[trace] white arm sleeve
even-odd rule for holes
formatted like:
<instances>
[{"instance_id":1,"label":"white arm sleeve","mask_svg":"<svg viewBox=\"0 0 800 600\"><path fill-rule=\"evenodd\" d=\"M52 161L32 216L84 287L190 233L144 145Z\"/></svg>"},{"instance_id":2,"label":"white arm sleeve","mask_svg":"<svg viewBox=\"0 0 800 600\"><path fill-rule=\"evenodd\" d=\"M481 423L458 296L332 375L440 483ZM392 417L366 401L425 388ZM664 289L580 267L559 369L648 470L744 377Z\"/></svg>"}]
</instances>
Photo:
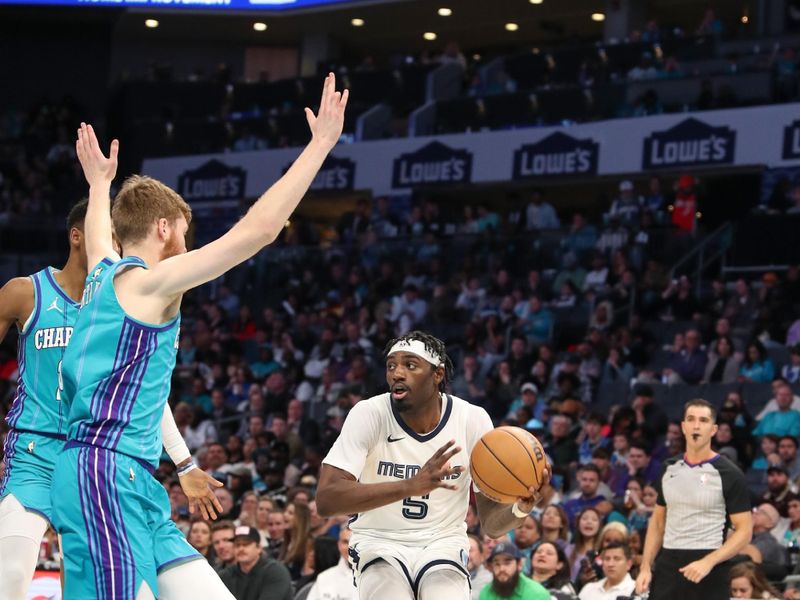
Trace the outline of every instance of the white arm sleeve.
<instances>
[{"instance_id":1,"label":"white arm sleeve","mask_svg":"<svg viewBox=\"0 0 800 600\"><path fill-rule=\"evenodd\" d=\"M162 417L161 428L164 448L176 466L192 456L178 429L168 403L165 406L164 413Z\"/></svg>"},{"instance_id":2,"label":"white arm sleeve","mask_svg":"<svg viewBox=\"0 0 800 600\"><path fill-rule=\"evenodd\" d=\"M378 408L371 399L358 403L353 407L346 418L339 436L323 461L324 464L328 464L351 473L355 478L359 479L370 450L374 447L380 433L380 416Z\"/></svg>"}]
</instances>

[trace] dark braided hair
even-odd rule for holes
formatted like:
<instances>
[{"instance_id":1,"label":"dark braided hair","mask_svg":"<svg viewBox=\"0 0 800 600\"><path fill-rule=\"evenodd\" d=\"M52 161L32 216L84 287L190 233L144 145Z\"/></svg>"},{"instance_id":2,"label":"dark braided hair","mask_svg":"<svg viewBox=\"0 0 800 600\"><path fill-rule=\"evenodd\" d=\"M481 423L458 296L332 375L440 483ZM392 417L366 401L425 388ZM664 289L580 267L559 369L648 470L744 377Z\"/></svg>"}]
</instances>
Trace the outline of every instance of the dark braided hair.
<instances>
[{"instance_id":1,"label":"dark braided hair","mask_svg":"<svg viewBox=\"0 0 800 600\"><path fill-rule=\"evenodd\" d=\"M391 340L386 346L384 350L384 361L387 357L392 347L399 342L404 341L408 342L414 340L422 342L427 351L443 358L444 366L444 377L439 385L439 390L442 392L446 391L446 387L453 378L454 368L452 363L446 352L445 344L440 340L434 336L423 332L414 330Z\"/></svg>"}]
</instances>

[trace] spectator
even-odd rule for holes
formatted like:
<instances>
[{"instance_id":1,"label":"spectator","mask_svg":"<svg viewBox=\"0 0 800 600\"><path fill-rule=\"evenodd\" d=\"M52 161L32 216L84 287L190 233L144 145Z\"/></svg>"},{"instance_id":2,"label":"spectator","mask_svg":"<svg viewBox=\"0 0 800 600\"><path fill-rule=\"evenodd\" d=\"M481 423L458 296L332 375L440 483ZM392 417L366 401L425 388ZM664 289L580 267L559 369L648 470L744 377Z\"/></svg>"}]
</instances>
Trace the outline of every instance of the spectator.
<instances>
[{"instance_id":1,"label":"spectator","mask_svg":"<svg viewBox=\"0 0 800 600\"><path fill-rule=\"evenodd\" d=\"M639 81L652 79L656 79L659 74L653 63L653 55L649 52L643 52L640 58L639 63L628 72L627 77L629 81Z\"/></svg>"},{"instance_id":2,"label":"spectator","mask_svg":"<svg viewBox=\"0 0 800 600\"><path fill-rule=\"evenodd\" d=\"M261 546L266 549L269 545L269 541L270 537L269 532L269 519L270 513L275 509L275 504L272 499L265 497L259 497L257 503L255 525L261 536Z\"/></svg>"},{"instance_id":3,"label":"spectator","mask_svg":"<svg viewBox=\"0 0 800 600\"><path fill-rule=\"evenodd\" d=\"M676 191L672 214L672 222L675 227L682 231L689 233L694 232L696 223L697 205L697 198L695 190L696 181L694 177L690 175L682 175L676 183Z\"/></svg>"},{"instance_id":4,"label":"spectator","mask_svg":"<svg viewBox=\"0 0 800 600\"><path fill-rule=\"evenodd\" d=\"M750 545L759 551L762 561L762 567L769 578L781 579L786 573L786 551L771 532L778 524L780 520L780 516L774 505L763 503L753 510L753 534Z\"/></svg>"},{"instance_id":5,"label":"spectator","mask_svg":"<svg viewBox=\"0 0 800 600\"><path fill-rule=\"evenodd\" d=\"M599 581L587 584L581 591L579 595L580 600L617 600L617 596L629 596L634 592L635 583L630 574L632 563L632 554L629 546L618 542L612 542L602 549L601 553L604 578Z\"/></svg>"},{"instance_id":6,"label":"spectator","mask_svg":"<svg viewBox=\"0 0 800 600\"><path fill-rule=\"evenodd\" d=\"M645 483L640 478L632 478L628 483L625 496L624 508L629 510L627 517L631 530L646 531L650 517L655 509L657 497L657 491L653 485Z\"/></svg>"},{"instance_id":7,"label":"spectator","mask_svg":"<svg viewBox=\"0 0 800 600\"><path fill-rule=\"evenodd\" d=\"M642 428L647 438L654 446L658 444L666 433L668 424L668 419L663 410L654 401L654 391L652 387L645 385L637 385L634 391L634 396L631 406L635 412L636 424Z\"/></svg>"},{"instance_id":8,"label":"spectator","mask_svg":"<svg viewBox=\"0 0 800 600\"><path fill-rule=\"evenodd\" d=\"M531 194L531 199L526 209L526 230L537 230L558 229L560 226L560 222L553 206L545 201L544 196L544 191L540 188L535 188Z\"/></svg>"},{"instance_id":9,"label":"spectator","mask_svg":"<svg viewBox=\"0 0 800 600\"><path fill-rule=\"evenodd\" d=\"M771 385L773 397L769 400L756 417L757 422L758 421L762 420L768 413L777 411L778 407L777 396L780 388L788 384L787 382L781 378L777 378L773 380ZM793 398L791 404L791 409L794 410L800 411L800 396L793 394Z\"/></svg>"},{"instance_id":10,"label":"spectator","mask_svg":"<svg viewBox=\"0 0 800 600\"><path fill-rule=\"evenodd\" d=\"M544 541L537 546L532 558L532 579L540 584L553 595L557 595L559 599L565 599L575 598L576 594L570 579L570 569L568 561L563 549L555 543Z\"/></svg>"},{"instance_id":11,"label":"spectator","mask_svg":"<svg viewBox=\"0 0 800 600\"><path fill-rule=\"evenodd\" d=\"M603 435L603 429L607 423L605 419L600 413L591 413L586 419L583 427L582 436L582 440L579 446L579 464L586 464L591 463L594 451L599 448L611 449L611 443L609 439Z\"/></svg>"},{"instance_id":12,"label":"spectator","mask_svg":"<svg viewBox=\"0 0 800 600\"><path fill-rule=\"evenodd\" d=\"M567 546L565 550L570 566L570 580L577 581L582 565L582 561L587 558L593 560L594 549L598 540L601 524L602 523L600 514L596 509L590 507L583 510L578 514L571 544ZM588 557L591 551L593 557Z\"/></svg>"},{"instance_id":13,"label":"spectator","mask_svg":"<svg viewBox=\"0 0 800 600\"><path fill-rule=\"evenodd\" d=\"M754 294L753 296L748 285L743 279L739 279L735 282L734 293L729 299L725 307L723 315L729 322L734 331L740 334L749 335L758 311L757 301Z\"/></svg>"},{"instance_id":14,"label":"spectator","mask_svg":"<svg viewBox=\"0 0 800 600\"><path fill-rule=\"evenodd\" d=\"M791 347L790 356L790 363L783 366L781 370L781 377L791 384L800 384L800 344L796 344Z\"/></svg>"},{"instance_id":15,"label":"spectator","mask_svg":"<svg viewBox=\"0 0 800 600\"><path fill-rule=\"evenodd\" d=\"M593 508L599 503L607 499L598 493L600 481L600 473L597 466L590 462L579 466L577 473L577 481L580 492L580 496L567 501L564 505L569 521L571 527L575 528L577 515L587 508Z\"/></svg>"},{"instance_id":16,"label":"spectator","mask_svg":"<svg viewBox=\"0 0 800 600\"><path fill-rule=\"evenodd\" d=\"M552 542L563 548L566 547L570 529L570 523L569 518L563 506L551 504L544 509L541 520L542 530L542 540Z\"/></svg>"},{"instance_id":17,"label":"spectator","mask_svg":"<svg viewBox=\"0 0 800 600\"><path fill-rule=\"evenodd\" d=\"M471 600L478 600L481 592L484 587L491 584L492 578L492 574L487 568L484 563L483 548L483 544L480 538L476 535L472 534L468 534L470 546L468 557L467 569L470 575L471 595Z\"/></svg>"},{"instance_id":18,"label":"spectator","mask_svg":"<svg viewBox=\"0 0 800 600\"><path fill-rule=\"evenodd\" d=\"M419 289L416 284L409 282L404 285L403 293L393 298L390 312L387 316L388 320L395 325L395 334L402 335L413 329L417 325L424 319L427 312L427 303L420 296Z\"/></svg>"},{"instance_id":19,"label":"spectator","mask_svg":"<svg viewBox=\"0 0 800 600\"><path fill-rule=\"evenodd\" d=\"M800 475L800 458L798 458L798 442L797 438L786 434L779 439L778 448L778 454L781 460L781 464L786 470L789 477L792 481L796 481Z\"/></svg>"},{"instance_id":20,"label":"spectator","mask_svg":"<svg viewBox=\"0 0 800 600\"><path fill-rule=\"evenodd\" d=\"M284 512L286 523L280 560L287 566L291 575L291 580L294 581L300 578L302 569L306 554L306 546L310 529L310 510L306 502L295 501L288 504Z\"/></svg>"},{"instance_id":21,"label":"spectator","mask_svg":"<svg viewBox=\"0 0 800 600\"><path fill-rule=\"evenodd\" d=\"M634 379L635 373L633 365L623 356L618 348L613 347L608 350L608 356L604 364L600 380L600 384L627 383Z\"/></svg>"},{"instance_id":22,"label":"spectator","mask_svg":"<svg viewBox=\"0 0 800 600\"><path fill-rule=\"evenodd\" d=\"M765 348L761 342L757 339L751 341L748 345L746 350L745 357L740 368L740 376L742 380L747 381L766 383L770 383L775 375L774 363L769 357Z\"/></svg>"},{"instance_id":23,"label":"spectator","mask_svg":"<svg viewBox=\"0 0 800 600\"><path fill-rule=\"evenodd\" d=\"M212 566L215 563L216 559L212 543L211 534L211 527L207 521L201 520L192 523L187 538L191 546L197 550Z\"/></svg>"},{"instance_id":24,"label":"spectator","mask_svg":"<svg viewBox=\"0 0 800 600\"><path fill-rule=\"evenodd\" d=\"M564 474L564 469L568 469L572 463L577 464L578 456L578 449L576 443L570 435L570 429L572 422L568 416L560 414L556 414L549 418L549 433L544 439L545 448L554 463L554 472Z\"/></svg>"},{"instance_id":25,"label":"spectator","mask_svg":"<svg viewBox=\"0 0 800 600\"><path fill-rule=\"evenodd\" d=\"M627 469L619 479L617 490L615 490L619 496L622 496L627 488L627 484L629 480L635 477L639 477L646 481L655 481L660 473L660 464L656 461L652 459L650 448L643 443L638 441L634 441L630 445L627 457Z\"/></svg>"},{"instance_id":26,"label":"spectator","mask_svg":"<svg viewBox=\"0 0 800 600\"><path fill-rule=\"evenodd\" d=\"M543 306L540 296L535 295L531 295L528 301L527 308L519 323L520 331L526 338L529 344L539 344L549 341L554 323L554 318L550 310Z\"/></svg>"},{"instance_id":27,"label":"spectator","mask_svg":"<svg viewBox=\"0 0 800 600\"><path fill-rule=\"evenodd\" d=\"M235 527L232 521L225 520L221 520L212 524L211 529L211 541L215 557L215 561L212 565L218 573L219 572L234 564L235 557L234 552L234 543Z\"/></svg>"},{"instance_id":28,"label":"spectator","mask_svg":"<svg viewBox=\"0 0 800 600\"><path fill-rule=\"evenodd\" d=\"M522 560L518 549L512 543L502 542L496 545L491 552L488 560L493 576L492 582L483 588L479 595L479 600L499 600L513 597L528 600L550 600L550 594L540 584L533 581L522 573Z\"/></svg>"},{"instance_id":29,"label":"spectator","mask_svg":"<svg viewBox=\"0 0 800 600\"><path fill-rule=\"evenodd\" d=\"M702 381L704 383L722 383L726 384L735 382L739 373L740 363L739 359L735 356L735 349L733 341L728 335L724 335L717 338L713 346L708 353L708 360Z\"/></svg>"},{"instance_id":30,"label":"spectator","mask_svg":"<svg viewBox=\"0 0 800 600\"><path fill-rule=\"evenodd\" d=\"M621 223L628 225L632 225L639 222L639 215L641 208L641 198L635 195L633 183L629 180L623 180L619 185L620 196L613 201L607 215L608 219L617 217Z\"/></svg>"},{"instance_id":31,"label":"spectator","mask_svg":"<svg viewBox=\"0 0 800 600\"><path fill-rule=\"evenodd\" d=\"M800 497L796 496L792 496L788 501L787 505L788 519L788 525L783 537L783 545L789 548L794 549L800 548Z\"/></svg>"},{"instance_id":32,"label":"spectator","mask_svg":"<svg viewBox=\"0 0 800 600\"><path fill-rule=\"evenodd\" d=\"M782 596L769 582L762 569L757 565L749 561L738 563L732 566L729 572L728 576L730 584L730 594L731 598L737 598L767 600L779 600Z\"/></svg>"},{"instance_id":33,"label":"spectator","mask_svg":"<svg viewBox=\"0 0 800 600\"><path fill-rule=\"evenodd\" d=\"M622 223L618 216L612 214L609 218L609 224L603 231L596 244L596 249L600 252L607 256L624 247L628 244L630 235L628 230Z\"/></svg>"},{"instance_id":34,"label":"spectator","mask_svg":"<svg viewBox=\"0 0 800 600\"><path fill-rule=\"evenodd\" d=\"M338 563L321 571L315 561L315 569L317 573L316 579L307 596L307 600L358 600L358 594L353 582L353 575L348 560L349 542L351 535L350 528L342 527L339 532L337 543L339 554Z\"/></svg>"},{"instance_id":35,"label":"spectator","mask_svg":"<svg viewBox=\"0 0 800 600\"><path fill-rule=\"evenodd\" d=\"M235 529L234 542L236 564L228 567L220 572L220 577L237 600L292 600L294 596L290 577L286 567L272 559L264 556L260 546L260 535L256 529L244 526Z\"/></svg>"},{"instance_id":36,"label":"spectator","mask_svg":"<svg viewBox=\"0 0 800 600\"><path fill-rule=\"evenodd\" d=\"M572 253L576 256L580 257L591 251L594 247L596 243L598 234L594 225L587 223L585 216L579 212L575 212L573 216L571 224L567 234L563 241L563 246L568 252ZM577 286L581 288L581 283L576 281Z\"/></svg>"},{"instance_id":37,"label":"spectator","mask_svg":"<svg viewBox=\"0 0 800 600\"><path fill-rule=\"evenodd\" d=\"M523 572L530 573L531 567L531 560L532 554L541 538L541 528L540 524L533 515L528 515L514 531L514 543L520 551L523 561Z\"/></svg>"},{"instance_id":38,"label":"spectator","mask_svg":"<svg viewBox=\"0 0 800 600\"><path fill-rule=\"evenodd\" d=\"M708 358L701 348L700 332L695 329L689 329L684 336L685 344L684 348L672 353L668 366L663 372L666 382L670 384L686 383L692 385L698 384L703 378Z\"/></svg>"},{"instance_id":39,"label":"spectator","mask_svg":"<svg viewBox=\"0 0 800 600\"><path fill-rule=\"evenodd\" d=\"M276 507L270 510L267 522L267 530L269 539L268 550L268 555L277 560L283 552L284 535L287 528L286 521L283 510Z\"/></svg>"},{"instance_id":40,"label":"spectator","mask_svg":"<svg viewBox=\"0 0 800 600\"><path fill-rule=\"evenodd\" d=\"M767 413L758 424L752 433L756 436L761 436L770 433L780 436L787 435L796 436L800 435L800 412L791 408L793 396L790 386L784 384L779 387L775 397L778 407L777 411Z\"/></svg>"},{"instance_id":41,"label":"spectator","mask_svg":"<svg viewBox=\"0 0 800 600\"><path fill-rule=\"evenodd\" d=\"M787 470L781 464L774 464L767 467L767 490L760 498L760 502L770 504L777 509L781 517L788 517L788 501L797 494L797 488L789 479Z\"/></svg>"}]
</instances>

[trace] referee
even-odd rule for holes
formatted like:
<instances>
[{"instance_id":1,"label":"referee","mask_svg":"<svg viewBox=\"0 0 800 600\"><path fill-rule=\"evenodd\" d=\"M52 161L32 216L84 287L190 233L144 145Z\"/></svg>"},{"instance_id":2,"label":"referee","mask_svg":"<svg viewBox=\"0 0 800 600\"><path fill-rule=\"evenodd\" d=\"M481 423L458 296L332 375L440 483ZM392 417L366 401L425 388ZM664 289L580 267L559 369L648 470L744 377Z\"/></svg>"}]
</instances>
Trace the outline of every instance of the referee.
<instances>
[{"instance_id":1,"label":"referee","mask_svg":"<svg viewBox=\"0 0 800 600\"><path fill-rule=\"evenodd\" d=\"M736 555L751 541L752 527L749 495L744 476L737 466L725 457L712 451L711 440L717 431L715 408L708 402L697 398L686 404L681 425L686 441L686 452L683 457L674 457L667 460L655 485L658 492L657 505L649 523L641 566L635 589L639 594L651 589L650 600L729 600L726 561ZM735 531L725 540L725 532L730 524Z\"/></svg>"}]
</instances>

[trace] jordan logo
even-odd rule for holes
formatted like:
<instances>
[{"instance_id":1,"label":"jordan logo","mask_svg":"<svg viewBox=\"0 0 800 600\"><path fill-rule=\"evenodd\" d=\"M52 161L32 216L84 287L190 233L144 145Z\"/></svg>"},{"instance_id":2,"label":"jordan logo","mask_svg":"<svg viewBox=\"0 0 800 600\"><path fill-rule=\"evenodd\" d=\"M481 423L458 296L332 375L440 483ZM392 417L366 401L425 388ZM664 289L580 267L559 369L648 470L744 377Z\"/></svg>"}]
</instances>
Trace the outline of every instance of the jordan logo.
<instances>
[{"instance_id":1,"label":"jordan logo","mask_svg":"<svg viewBox=\"0 0 800 600\"><path fill-rule=\"evenodd\" d=\"M54 299L50 306L48 307L46 312L48 312L52 310L55 310L60 313L63 314L63 312L61 308L58 304L58 298Z\"/></svg>"}]
</instances>

